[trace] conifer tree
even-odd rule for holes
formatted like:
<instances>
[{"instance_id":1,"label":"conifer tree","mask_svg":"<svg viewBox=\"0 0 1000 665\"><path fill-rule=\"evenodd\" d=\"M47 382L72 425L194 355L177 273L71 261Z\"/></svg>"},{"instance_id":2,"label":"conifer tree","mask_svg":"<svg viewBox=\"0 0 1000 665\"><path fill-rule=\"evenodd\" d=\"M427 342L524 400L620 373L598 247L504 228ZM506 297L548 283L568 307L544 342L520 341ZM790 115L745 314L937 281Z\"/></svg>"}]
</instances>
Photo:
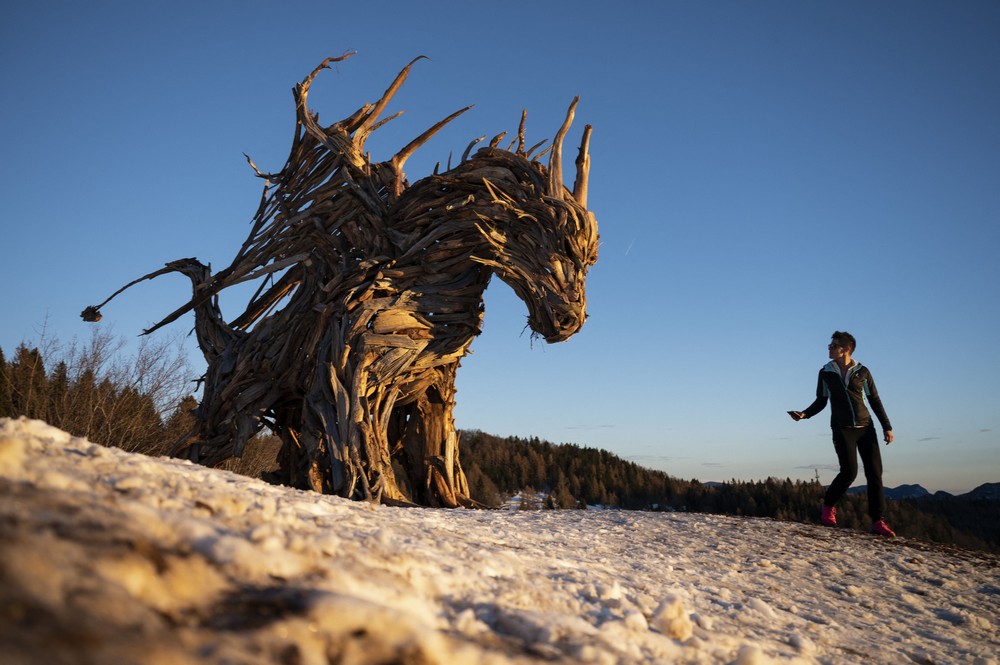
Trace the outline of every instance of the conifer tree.
<instances>
[{"instance_id":1,"label":"conifer tree","mask_svg":"<svg viewBox=\"0 0 1000 665\"><path fill-rule=\"evenodd\" d=\"M46 395L47 383L42 355L37 348L29 348L22 343L16 351L15 359L8 369L8 374L10 378L12 409L14 415L21 415L34 419L45 419L47 407Z\"/></svg>"},{"instance_id":2,"label":"conifer tree","mask_svg":"<svg viewBox=\"0 0 1000 665\"><path fill-rule=\"evenodd\" d=\"M559 469L557 475L554 492L551 496L555 507L562 509L574 508L577 502L569 488L569 484L563 471Z\"/></svg>"},{"instance_id":3,"label":"conifer tree","mask_svg":"<svg viewBox=\"0 0 1000 665\"><path fill-rule=\"evenodd\" d=\"M67 429L78 436L90 438L96 429L97 413L97 387L95 371L89 367L85 367L77 375L70 388L67 410L71 415Z\"/></svg>"},{"instance_id":4,"label":"conifer tree","mask_svg":"<svg viewBox=\"0 0 1000 665\"><path fill-rule=\"evenodd\" d=\"M193 412L198 406L197 400L191 395L184 396L175 409L167 418L164 427L163 445L162 449L152 451L148 454L159 455L164 455L168 453L170 448L189 432L194 425L196 420Z\"/></svg>"},{"instance_id":5,"label":"conifer tree","mask_svg":"<svg viewBox=\"0 0 1000 665\"><path fill-rule=\"evenodd\" d=\"M8 365L5 359L2 347L0 347L0 417L10 417L14 415L8 374Z\"/></svg>"},{"instance_id":6,"label":"conifer tree","mask_svg":"<svg viewBox=\"0 0 1000 665\"><path fill-rule=\"evenodd\" d=\"M46 422L63 430L70 417L68 412L69 384L68 367L65 361L59 361L48 380L47 404L45 418Z\"/></svg>"}]
</instances>

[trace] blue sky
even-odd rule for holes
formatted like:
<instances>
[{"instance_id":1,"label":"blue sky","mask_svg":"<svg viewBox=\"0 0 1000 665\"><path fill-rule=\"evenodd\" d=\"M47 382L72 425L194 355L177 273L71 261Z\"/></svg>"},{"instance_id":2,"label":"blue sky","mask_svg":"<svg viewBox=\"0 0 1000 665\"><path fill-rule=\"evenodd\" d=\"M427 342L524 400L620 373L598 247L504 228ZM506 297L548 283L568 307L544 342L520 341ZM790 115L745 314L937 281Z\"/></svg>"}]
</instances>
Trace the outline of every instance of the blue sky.
<instances>
[{"instance_id":1,"label":"blue sky","mask_svg":"<svg viewBox=\"0 0 1000 665\"><path fill-rule=\"evenodd\" d=\"M1000 6L993 2L504 2L385 2L377 5L336 2L42 2L9 6L0 25L0 222L2 234L0 346L7 352L44 331L65 341L91 334L77 314L134 278L186 255L224 267L244 240L262 188L242 158L245 151L265 171L281 168L294 129L291 88L326 56L358 52L316 82L309 102L325 122L337 121L378 95L408 61L424 54L392 106L407 113L375 133L367 147L384 160L434 122L469 103L476 106L430 141L406 165L413 181L481 135L516 130L521 108L528 109L528 144L553 136L573 96L582 97L567 145L575 145L584 122L593 125L590 205L600 224L601 254L588 283L590 319L579 335L549 347L524 333L526 309L499 280L488 291L485 330L459 372L458 427L603 448L675 476L705 480L834 477L827 414L795 424L784 413L810 404L830 332L846 328L860 340L856 357L871 368L894 426L897 441L883 452L886 484L919 483L932 490L962 491L1000 479L1000 118ZM181 277L164 277L131 290L105 309L105 325L129 339L186 300L189 285ZM185 334L193 322L184 318L165 334Z\"/></svg>"}]
</instances>

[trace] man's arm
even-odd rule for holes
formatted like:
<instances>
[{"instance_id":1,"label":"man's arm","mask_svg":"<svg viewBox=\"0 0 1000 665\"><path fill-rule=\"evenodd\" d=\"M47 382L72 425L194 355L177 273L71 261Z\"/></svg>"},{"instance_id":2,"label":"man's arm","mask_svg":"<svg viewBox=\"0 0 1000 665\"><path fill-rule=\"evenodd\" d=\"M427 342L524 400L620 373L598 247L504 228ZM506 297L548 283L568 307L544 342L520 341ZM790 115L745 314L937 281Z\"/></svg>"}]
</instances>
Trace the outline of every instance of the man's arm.
<instances>
[{"instance_id":1,"label":"man's arm","mask_svg":"<svg viewBox=\"0 0 1000 665\"><path fill-rule=\"evenodd\" d=\"M824 385L821 369L818 379L816 394L816 398L813 403L808 406L804 411L788 411L789 415L796 421L810 418L823 410L827 404L828 400L825 384Z\"/></svg>"},{"instance_id":2,"label":"man's arm","mask_svg":"<svg viewBox=\"0 0 1000 665\"><path fill-rule=\"evenodd\" d=\"M822 395L817 397L815 401L806 408L802 413L802 417L806 419L810 418L823 410L827 404L828 400L826 396Z\"/></svg>"},{"instance_id":3,"label":"man's arm","mask_svg":"<svg viewBox=\"0 0 1000 665\"><path fill-rule=\"evenodd\" d=\"M883 437L886 444L890 444L894 439L892 427L881 400L869 368L867 379L865 383L865 393L872 411L878 419L883 430Z\"/></svg>"}]
</instances>

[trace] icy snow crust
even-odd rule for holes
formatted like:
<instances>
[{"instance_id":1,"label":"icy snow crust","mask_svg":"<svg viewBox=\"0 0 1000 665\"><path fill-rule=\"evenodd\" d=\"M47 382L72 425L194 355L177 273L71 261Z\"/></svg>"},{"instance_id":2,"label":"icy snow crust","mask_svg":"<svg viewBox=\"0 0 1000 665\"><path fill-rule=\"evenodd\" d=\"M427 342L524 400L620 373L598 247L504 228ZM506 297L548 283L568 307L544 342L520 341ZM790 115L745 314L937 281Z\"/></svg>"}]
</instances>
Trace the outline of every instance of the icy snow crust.
<instances>
[{"instance_id":1,"label":"icy snow crust","mask_svg":"<svg viewBox=\"0 0 1000 665\"><path fill-rule=\"evenodd\" d=\"M166 458L156 459L97 446L34 420L0 420L0 663L337 663L348 664L665 663L997 663L1000 602L997 557L792 523L691 514L612 511L478 511L389 508L296 491Z\"/></svg>"}]
</instances>

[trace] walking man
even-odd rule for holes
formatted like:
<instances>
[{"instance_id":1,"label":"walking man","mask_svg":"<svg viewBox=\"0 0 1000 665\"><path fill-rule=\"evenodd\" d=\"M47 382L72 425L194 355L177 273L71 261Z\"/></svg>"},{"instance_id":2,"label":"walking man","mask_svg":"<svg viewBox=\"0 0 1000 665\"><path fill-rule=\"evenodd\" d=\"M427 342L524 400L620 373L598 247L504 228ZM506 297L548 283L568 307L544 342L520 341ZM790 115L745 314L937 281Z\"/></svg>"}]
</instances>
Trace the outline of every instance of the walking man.
<instances>
[{"instance_id":1,"label":"walking man","mask_svg":"<svg viewBox=\"0 0 1000 665\"><path fill-rule=\"evenodd\" d=\"M836 526L835 504L847 491L856 477L858 470L857 458L860 453L867 482L868 511L872 521L872 533L893 538L895 534L883 520L884 504L881 456L876 432L872 418L865 404L865 398L882 428L884 441L888 446L893 440L892 427L884 409L870 371L851 357L856 347L856 340L850 333L835 331L828 347L830 361L820 370L815 401L803 411L788 411L794 421L810 418L823 410L829 401L831 405L831 423L833 443L839 462L839 472L825 493L821 517L822 524Z\"/></svg>"}]
</instances>

